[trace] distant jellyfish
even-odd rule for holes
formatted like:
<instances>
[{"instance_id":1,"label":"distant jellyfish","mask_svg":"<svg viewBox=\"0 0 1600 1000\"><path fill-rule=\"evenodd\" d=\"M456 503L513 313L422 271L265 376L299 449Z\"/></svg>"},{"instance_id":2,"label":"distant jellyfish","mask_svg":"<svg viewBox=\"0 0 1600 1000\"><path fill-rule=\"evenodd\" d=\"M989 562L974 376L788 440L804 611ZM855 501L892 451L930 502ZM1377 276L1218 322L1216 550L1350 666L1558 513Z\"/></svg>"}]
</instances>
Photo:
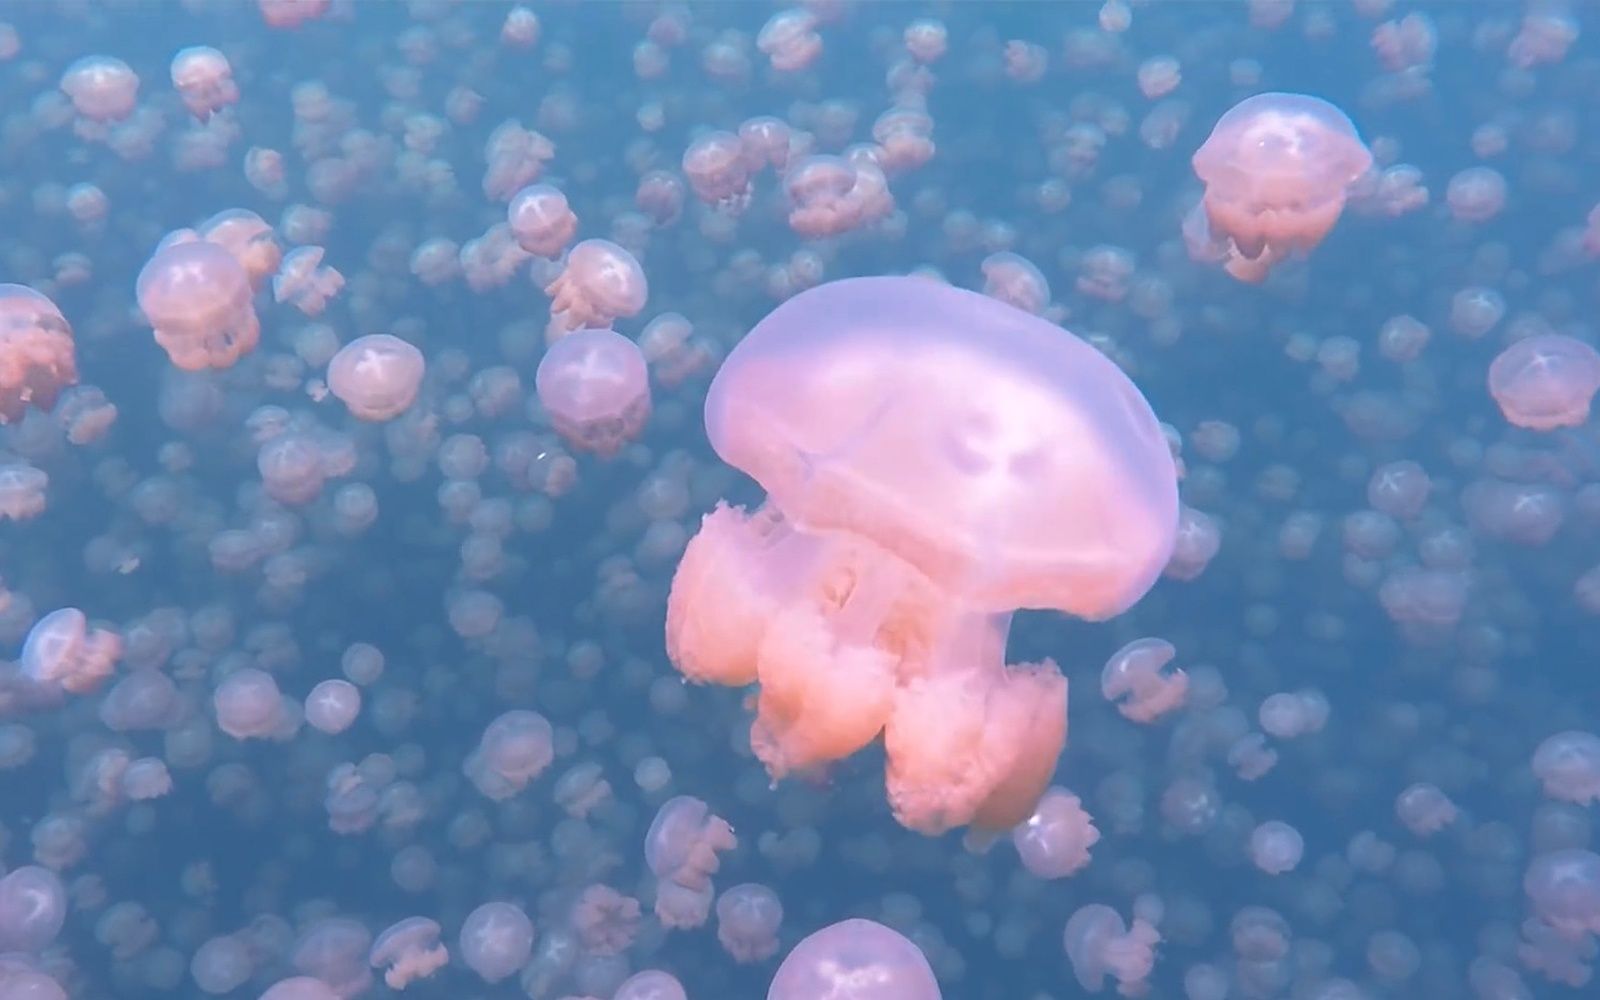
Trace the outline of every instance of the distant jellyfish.
<instances>
[{"instance_id":1,"label":"distant jellyfish","mask_svg":"<svg viewBox=\"0 0 1600 1000\"><path fill-rule=\"evenodd\" d=\"M982 261L980 267L985 279L983 293L1029 313L1042 314L1050 299L1050 289L1047 280L1037 266L1025 258L1009 251L991 254Z\"/></svg>"},{"instance_id":2,"label":"distant jellyfish","mask_svg":"<svg viewBox=\"0 0 1600 1000\"><path fill-rule=\"evenodd\" d=\"M71 100L74 108L81 117L99 123L114 123L129 118L137 101L139 78L125 62L114 57L95 55L81 58L70 65L61 78L60 88Z\"/></svg>"},{"instance_id":3,"label":"distant jellyfish","mask_svg":"<svg viewBox=\"0 0 1600 1000\"><path fill-rule=\"evenodd\" d=\"M1373 159L1349 118L1333 105L1312 96L1283 93L1264 93L1247 98L1225 113L1193 157L1193 169L1206 188L1201 204L1211 233L1245 260L1269 262L1293 252L1310 253L1331 230L1341 214L1350 185L1371 167Z\"/></svg>"},{"instance_id":4,"label":"distant jellyfish","mask_svg":"<svg viewBox=\"0 0 1600 1000\"><path fill-rule=\"evenodd\" d=\"M78 379L72 330L61 312L48 297L23 285L0 283L0 426L20 420L28 406L48 412L63 389L76 383Z\"/></svg>"},{"instance_id":5,"label":"distant jellyfish","mask_svg":"<svg viewBox=\"0 0 1600 1000\"><path fill-rule=\"evenodd\" d=\"M711 813L704 800L678 795L662 805L645 836L644 853L648 866L657 879L655 913L664 926L682 929L698 927L707 920L712 906L713 892L710 878L721 866L717 855L738 845L729 823Z\"/></svg>"},{"instance_id":6,"label":"distant jellyfish","mask_svg":"<svg viewBox=\"0 0 1600 1000\"><path fill-rule=\"evenodd\" d=\"M52 685L79 693L91 690L108 676L121 653L122 641L115 633L97 628L91 629L83 612L75 608L63 608L52 612L37 621L27 634L19 659L22 673L37 684Z\"/></svg>"},{"instance_id":7,"label":"distant jellyfish","mask_svg":"<svg viewBox=\"0 0 1600 1000\"><path fill-rule=\"evenodd\" d=\"M0 461L0 518L16 521L26 520L36 516L45 510L47 503L46 491L49 481L47 473L21 461Z\"/></svg>"},{"instance_id":8,"label":"distant jellyfish","mask_svg":"<svg viewBox=\"0 0 1600 1000\"><path fill-rule=\"evenodd\" d=\"M282 261L282 251L272 228L256 213L241 209L229 209L217 213L196 227L197 235L206 241L221 246L236 259L247 275L252 292L261 289L267 280L278 271ZM311 238L297 242L315 242Z\"/></svg>"},{"instance_id":9,"label":"distant jellyfish","mask_svg":"<svg viewBox=\"0 0 1600 1000\"><path fill-rule=\"evenodd\" d=\"M1587 422L1593 397L1600 389L1600 352L1588 344L1564 334L1541 334L1516 341L1500 353L1490 365L1488 372L1489 390L1507 421L1516 426L1541 431L1580 426Z\"/></svg>"},{"instance_id":10,"label":"distant jellyfish","mask_svg":"<svg viewBox=\"0 0 1600 1000\"><path fill-rule=\"evenodd\" d=\"M56 873L35 865L24 865L13 870L0 879L0 951L36 954L45 950L56 938L64 924L68 903L66 891Z\"/></svg>"},{"instance_id":11,"label":"distant jellyfish","mask_svg":"<svg viewBox=\"0 0 1600 1000\"><path fill-rule=\"evenodd\" d=\"M535 375L536 392L558 434L574 449L610 457L641 433L651 413L648 366L638 345L613 330L579 330L552 344L540 362Z\"/></svg>"},{"instance_id":12,"label":"distant jellyfish","mask_svg":"<svg viewBox=\"0 0 1600 1000\"><path fill-rule=\"evenodd\" d=\"M1304 851L1303 837L1295 828L1284 822L1273 820L1257 825L1250 835L1249 844L1250 857L1258 869L1270 875L1276 875L1291 871L1298 866Z\"/></svg>"},{"instance_id":13,"label":"distant jellyfish","mask_svg":"<svg viewBox=\"0 0 1600 1000\"><path fill-rule=\"evenodd\" d=\"M631 946L637 934L640 922L640 906L638 900L624 895L607 885L595 884L584 889L573 904L569 920L586 954L593 955L618 955Z\"/></svg>"},{"instance_id":14,"label":"distant jellyfish","mask_svg":"<svg viewBox=\"0 0 1600 1000\"><path fill-rule=\"evenodd\" d=\"M509 977L526 964L531 954L535 935L533 924L524 911L514 904L505 902L489 902L481 905L468 914L460 931L458 949L464 963L488 983L497 983Z\"/></svg>"},{"instance_id":15,"label":"distant jellyfish","mask_svg":"<svg viewBox=\"0 0 1600 1000\"><path fill-rule=\"evenodd\" d=\"M440 941L441 927L436 921L422 917L408 917L394 924L377 936L369 954L369 962L374 968L384 970L384 981L391 989L402 990L416 980L430 977L448 962L448 951Z\"/></svg>"},{"instance_id":16,"label":"distant jellyfish","mask_svg":"<svg viewBox=\"0 0 1600 1000\"><path fill-rule=\"evenodd\" d=\"M1584 731L1571 730L1553 734L1541 742L1535 751L1531 764L1534 775L1540 780L1545 795L1555 799L1586 805L1600 800L1600 736Z\"/></svg>"},{"instance_id":17,"label":"distant jellyfish","mask_svg":"<svg viewBox=\"0 0 1600 1000\"><path fill-rule=\"evenodd\" d=\"M512 199L508 207L508 222L512 233L523 250L541 257L554 258L569 244L576 232L578 220L563 192L549 184L535 184L520 190Z\"/></svg>"},{"instance_id":18,"label":"distant jellyfish","mask_svg":"<svg viewBox=\"0 0 1600 1000\"><path fill-rule=\"evenodd\" d=\"M266 989L257 1000L344 1000L332 988L319 979L308 976L291 976L278 981ZM262 3L271 3L284 4L291 0L261 0ZM303 0L293 0L293 2L303 2Z\"/></svg>"},{"instance_id":19,"label":"distant jellyfish","mask_svg":"<svg viewBox=\"0 0 1600 1000\"><path fill-rule=\"evenodd\" d=\"M304 708L307 723L319 731L330 734L336 734L348 729L360 712L361 704L360 690L353 684L343 679L328 679L317 684L306 697Z\"/></svg>"},{"instance_id":20,"label":"distant jellyfish","mask_svg":"<svg viewBox=\"0 0 1600 1000\"><path fill-rule=\"evenodd\" d=\"M648 284L642 268L631 253L614 243L599 239L588 239L574 246L568 254L563 269L545 289L551 300L551 326L557 332L609 326L616 319L634 316L643 308L648 296Z\"/></svg>"},{"instance_id":21,"label":"distant jellyfish","mask_svg":"<svg viewBox=\"0 0 1600 1000\"><path fill-rule=\"evenodd\" d=\"M237 103L240 95L232 75L232 69L225 56L218 50L205 46L192 46L179 50L171 63L171 79L186 107L195 118L204 122L219 110Z\"/></svg>"},{"instance_id":22,"label":"distant jellyfish","mask_svg":"<svg viewBox=\"0 0 1600 1000\"><path fill-rule=\"evenodd\" d=\"M1012 842L1028 872L1041 879L1055 879L1072 875L1090 863L1090 849L1100 840L1100 834L1077 796L1060 787L1051 787L1041 796L1032 815L1014 828L1011 834Z\"/></svg>"},{"instance_id":23,"label":"distant jellyfish","mask_svg":"<svg viewBox=\"0 0 1600 1000\"><path fill-rule=\"evenodd\" d=\"M688 995L679 980L670 974L659 970L645 970L631 976L619 985L611 1000L688 1000Z\"/></svg>"},{"instance_id":24,"label":"distant jellyfish","mask_svg":"<svg viewBox=\"0 0 1600 1000\"><path fill-rule=\"evenodd\" d=\"M249 278L240 262L222 246L203 240L164 243L144 266L137 280L138 306L154 329L154 336L175 367L187 371L229 367L256 347L261 329L253 305Z\"/></svg>"},{"instance_id":25,"label":"distant jellyfish","mask_svg":"<svg viewBox=\"0 0 1600 1000\"><path fill-rule=\"evenodd\" d=\"M238 740L272 737L282 731L285 721L282 695L272 675L256 668L243 668L225 677L212 695L218 728Z\"/></svg>"},{"instance_id":26,"label":"distant jellyfish","mask_svg":"<svg viewBox=\"0 0 1600 1000\"><path fill-rule=\"evenodd\" d=\"M853 918L829 925L801 940L782 961L770 985L766 1000L814 1000L825 997L835 1000L941 1000L942 994L926 955L912 941L888 927L867 919Z\"/></svg>"},{"instance_id":27,"label":"distant jellyfish","mask_svg":"<svg viewBox=\"0 0 1600 1000\"><path fill-rule=\"evenodd\" d=\"M190 960L190 975L201 992L216 996L228 994L248 981L255 972L255 959L248 944L241 934L228 934L211 937L199 945Z\"/></svg>"},{"instance_id":28,"label":"distant jellyfish","mask_svg":"<svg viewBox=\"0 0 1600 1000\"><path fill-rule=\"evenodd\" d=\"M280 303L288 302L308 317L320 316L329 299L338 293L345 284L343 275L331 267L320 266L324 255L323 247L303 246L292 251L283 258L280 271L273 279L274 300Z\"/></svg>"},{"instance_id":29,"label":"distant jellyfish","mask_svg":"<svg viewBox=\"0 0 1600 1000\"><path fill-rule=\"evenodd\" d=\"M1600 934L1600 855L1585 849L1569 848L1538 855L1532 860L1524 876L1523 886L1535 915L1559 933L1575 939L1585 935Z\"/></svg>"},{"instance_id":30,"label":"distant jellyfish","mask_svg":"<svg viewBox=\"0 0 1600 1000\"><path fill-rule=\"evenodd\" d=\"M1161 940L1158 931L1142 917L1136 917L1130 928L1117 912L1104 904L1088 904L1076 910L1068 920L1063 935L1063 944L1080 987L1091 992L1101 991L1106 975L1113 977L1124 995L1137 996L1144 993L1142 985L1154 968L1155 946Z\"/></svg>"},{"instance_id":31,"label":"distant jellyfish","mask_svg":"<svg viewBox=\"0 0 1600 1000\"><path fill-rule=\"evenodd\" d=\"M341 348L328 364L327 381L329 389L358 419L370 421L387 421L403 413L416 399L426 367L422 354L416 347L390 334L370 334L355 339Z\"/></svg>"},{"instance_id":32,"label":"distant jellyfish","mask_svg":"<svg viewBox=\"0 0 1600 1000\"><path fill-rule=\"evenodd\" d=\"M530 710L511 710L497 717L487 726L476 749L468 756L463 769L481 793L497 801L506 799L518 793L545 770L554 758L552 726L544 717Z\"/></svg>"},{"instance_id":33,"label":"distant jellyfish","mask_svg":"<svg viewBox=\"0 0 1600 1000\"><path fill-rule=\"evenodd\" d=\"M1454 822L1459 814L1458 809L1438 786L1424 783L1417 783L1409 786L1396 797L1395 811L1402 824L1415 835L1421 837L1430 836Z\"/></svg>"},{"instance_id":34,"label":"distant jellyfish","mask_svg":"<svg viewBox=\"0 0 1600 1000\"><path fill-rule=\"evenodd\" d=\"M914 277L853 279L825 284L790 298L737 343L709 388L704 421L715 452L768 490L766 505L751 513L722 504L707 516L679 562L667 607L667 652L675 667L692 681L759 686L750 745L774 778L848 756L884 734L889 804L902 825L933 835L963 824L1006 831L1031 815L1065 743L1067 686L1053 662L1005 667L1004 646L1014 608L1053 608L1095 620L1117 615L1143 596L1169 560L1178 526L1176 467L1161 428L1138 390L1106 356L1053 324L983 296Z\"/></svg>"},{"instance_id":35,"label":"distant jellyfish","mask_svg":"<svg viewBox=\"0 0 1600 1000\"><path fill-rule=\"evenodd\" d=\"M1180 668L1164 674L1161 669L1170 663L1176 652L1172 644L1160 639L1147 638L1135 640L1113 654L1103 670L1101 682L1102 694L1109 701L1113 702L1124 717L1136 722L1150 722L1181 707L1187 701L1188 677Z\"/></svg>"},{"instance_id":36,"label":"distant jellyfish","mask_svg":"<svg viewBox=\"0 0 1600 1000\"><path fill-rule=\"evenodd\" d=\"M715 905L718 941L727 953L740 963L761 962L775 954L779 946L778 934L783 918L783 908L777 894L765 885L744 883L729 888L720 895Z\"/></svg>"}]
</instances>

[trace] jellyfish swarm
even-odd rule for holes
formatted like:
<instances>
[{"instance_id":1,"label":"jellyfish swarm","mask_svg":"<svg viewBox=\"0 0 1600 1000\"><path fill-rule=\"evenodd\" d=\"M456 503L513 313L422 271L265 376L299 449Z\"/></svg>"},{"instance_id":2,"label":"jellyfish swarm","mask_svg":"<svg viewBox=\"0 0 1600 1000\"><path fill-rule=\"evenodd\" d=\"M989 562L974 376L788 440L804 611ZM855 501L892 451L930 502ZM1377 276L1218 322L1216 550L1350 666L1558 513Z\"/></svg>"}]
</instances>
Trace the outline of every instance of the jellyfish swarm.
<instances>
[{"instance_id":1,"label":"jellyfish swarm","mask_svg":"<svg viewBox=\"0 0 1600 1000\"><path fill-rule=\"evenodd\" d=\"M674 665L691 681L760 686L750 742L773 778L848 756L884 735L889 803L902 825L931 835L963 824L1005 830L1030 816L1065 743L1067 684L1052 662L1005 667L1004 650L1013 610L1054 609L1097 621L1125 611L1149 589L1172 553L1178 517L1175 465L1151 407L1123 373L1093 347L1046 321L987 297L919 278L875 277L832 282L794 296L765 318L731 351L708 390L704 420L714 451L765 487L768 502L753 512L719 503L685 550L673 582L667 613L667 650Z\"/></svg>"},{"instance_id":2,"label":"jellyfish swarm","mask_svg":"<svg viewBox=\"0 0 1600 1000\"><path fill-rule=\"evenodd\" d=\"M1184 222L1184 235L1192 257L1221 263L1239 281L1262 281L1270 268L1293 252L1310 253L1334 226L1344 208L1348 187L1371 167L1373 160L1349 118L1332 104L1311 96L1283 93L1264 93L1245 99L1224 114L1192 159L1193 170L1206 187L1201 202Z\"/></svg>"},{"instance_id":3,"label":"jellyfish swarm","mask_svg":"<svg viewBox=\"0 0 1600 1000\"><path fill-rule=\"evenodd\" d=\"M48 297L26 286L0 282L0 426L18 420L29 405L49 412L62 389L77 382L74 342L71 328L60 311Z\"/></svg>"}]
</instances>

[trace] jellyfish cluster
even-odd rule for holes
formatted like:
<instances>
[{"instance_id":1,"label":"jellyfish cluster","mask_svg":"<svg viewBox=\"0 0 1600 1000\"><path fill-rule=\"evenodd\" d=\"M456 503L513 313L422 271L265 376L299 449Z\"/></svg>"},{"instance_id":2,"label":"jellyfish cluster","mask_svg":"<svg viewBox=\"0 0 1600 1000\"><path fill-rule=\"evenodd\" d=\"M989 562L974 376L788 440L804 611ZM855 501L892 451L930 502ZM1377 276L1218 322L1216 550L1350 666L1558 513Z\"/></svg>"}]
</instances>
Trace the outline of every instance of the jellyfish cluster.
<instances>
[{"instance_id":1,"label":"jellyfish cluster","mask_svg":"<svg viewBox=\"0 0 1600 1000\"><path fill-rule=\"evenodd\" d=\"M1576 0L1088 3L321 0L75 1L0 8L0 999L965 1000L1582 1000L1600 988L1600 182L1600 8Z\"/></svg>"}]
</instances>

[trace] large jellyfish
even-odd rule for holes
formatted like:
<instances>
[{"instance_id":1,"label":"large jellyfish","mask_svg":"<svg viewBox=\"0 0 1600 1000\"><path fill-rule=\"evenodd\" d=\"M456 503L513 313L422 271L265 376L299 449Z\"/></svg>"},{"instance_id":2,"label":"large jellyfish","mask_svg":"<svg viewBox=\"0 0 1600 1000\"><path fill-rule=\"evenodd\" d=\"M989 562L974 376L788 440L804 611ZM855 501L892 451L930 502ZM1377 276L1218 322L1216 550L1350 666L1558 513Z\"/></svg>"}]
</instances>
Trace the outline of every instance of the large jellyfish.
<instances>
[{"instance_id":1,"label":"large jellyfish","mask_svg":"<svg viewBox=\"0 0 1600 1000\"><path fill-rule=\"evenodd\" d=\"M967 824L1005 830L1030 816L1065 742L1067 685L1052 662L1005 667L1004 648L1014 609L1054 609L1096 621L1125 611L1149 589L1171 555L1178 521L1175 465L1155 416L1134 384L1105 355L1049 322L978 294L918 278L876 277L837 281L796 295L765 318L731 352L709 388L704 416L715 452L767 489L767 504L754 512L719 504L684 551L667 605L667 647L672 661L691 681L760 685L751 745L774 778L850 755L883 734L890 805L902 825L931 834Z\"/></svg>"},{"instance_id":2,"label":"large jellyfish","mask_svg":"<svg viewBox=\"0 0 1600 1000\"><path fill-rule=\"evenodd\" d=\"M72 330L61 312L48 297L28 287L15 284L0 284L0 426L18 420L29 405L48 412L62 389L78 382Z\"/></svg>"},{"instance_id":3,"label":"large jellyfish","mask_svg":"<svg viewBox=\"0 0 1600 1000\"><path fill-rule=\"evenodd\" d=\"M1225 112L1192 159L1193 170L1205 186L1204 196L1186 228L1193 253L1197 243L1210 247L1236 278L1247 281L1261 281L1269 267L1292 252L1309 253L1332 229L1343 210L1349 186L1372 166L1373 158L1349 118L1334 105L1312 96L1284 93L1262 93L1246 99Z\"/></svg>"}]
</instances>

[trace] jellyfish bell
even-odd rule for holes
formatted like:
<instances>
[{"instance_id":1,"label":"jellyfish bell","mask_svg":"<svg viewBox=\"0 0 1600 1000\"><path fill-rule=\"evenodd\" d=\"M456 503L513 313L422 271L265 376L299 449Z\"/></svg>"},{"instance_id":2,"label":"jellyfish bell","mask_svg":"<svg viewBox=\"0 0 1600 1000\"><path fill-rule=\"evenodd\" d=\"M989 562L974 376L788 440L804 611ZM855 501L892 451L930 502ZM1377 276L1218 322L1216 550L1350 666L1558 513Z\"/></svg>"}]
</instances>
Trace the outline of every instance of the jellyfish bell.
<instances>
[{"instance_id":1,"label":"jellyfish bell","mask_svg":"<svg viewBox=\"0 0 1600 1000\"><path fill-rule=\"evenodd\" d=\"M1372 166L1373 158L1348 117L1334 105L1309 95L1265 92L1246 99L1225 113L1192 158L1193 169L1206 188L1200 204L1213 239L1224 240L1243 259L1278 258L1290 252L1307 253L1322 241L1341 215L1350 186ZM1255 270L1236 265L1242 280L1260 280Z\"/></svg>"},{"instance_id":2,"label":"jellyfish bell","mask_svg":"<svg viewBox=\"0 0 1600 1000\"><path fill-rule=\"evenodd\" d=\"M721 504L685 549L668 601L667 646L674 665L692 680L761 685L750 744L773 778L847 756L884 734L889 801L900 823L928 834L967 824L1004 831L1030 815L1065 741L1067 685L1052 662L1003 666L1011 613L1018 608L1054 609L1096 621L1125 611L1149 589L1171 555L1178 524L1176 469L1160 426L1140 392L1108 357L1047 321L976 293L908 277L851 279L819 286L787 300L732 350L707 393L706 426L714 451L767 489L767 505L752 514Z\"/></svg>"}]
</instances>

